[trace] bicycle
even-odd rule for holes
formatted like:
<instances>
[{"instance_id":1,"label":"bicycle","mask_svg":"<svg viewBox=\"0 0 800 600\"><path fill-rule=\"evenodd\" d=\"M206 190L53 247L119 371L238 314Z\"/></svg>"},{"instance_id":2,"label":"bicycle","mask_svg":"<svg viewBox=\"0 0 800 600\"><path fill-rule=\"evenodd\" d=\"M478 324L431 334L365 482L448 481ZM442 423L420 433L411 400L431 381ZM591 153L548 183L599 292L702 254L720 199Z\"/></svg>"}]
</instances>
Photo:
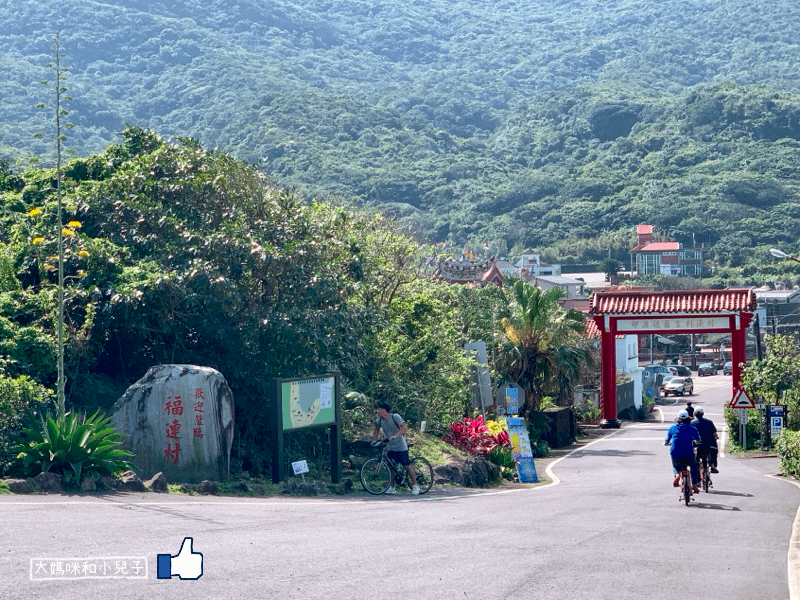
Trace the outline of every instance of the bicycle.
<instances>
[{"instance_id":1,"label":"bicycle","mask_svg":"<svg viewBox=\"0 0 800 600\"><path fill-rule=\"evenodd\" d=\"M363 465L360 472L360 480L363 487L368 493L375 495L385 494L391 483L391 468L395 474L395 485L411 487L411 481L406 468L389 457L386 443L378 442L374 447L383 446L381 457L368 459ZM414 468L417 484L420 490L420 494L424 494L430 490L433 484L433 468L425 458L420 456L413 456L410 463ZM408 442L409 449L413 446L413 442Z\"/></svg>"},{"instance_id":2,"label":"bicycle","mask_svg":"<svg viewBox=\"0 0 800 600\"><path fill-rule=\"evenodd\" d=\"M700 474L700 479L704 492L709 493L709 487L714 487L710 478L710 471L708 450L701 453L698 448L698 463Z\"/></svg>"},{"instance_id":3,"label":"bicycle","mask_svg":"<svg viewBox=\"0 0 800 600\"><path fill-rule=\"evenodd\" d=\"M691 477L688 464L681 465L680 478L680 482L681 496L679 497L679 501L684 500L687 507L692 499L693 492L692 491Z\"/></svg>"}]
</instances>

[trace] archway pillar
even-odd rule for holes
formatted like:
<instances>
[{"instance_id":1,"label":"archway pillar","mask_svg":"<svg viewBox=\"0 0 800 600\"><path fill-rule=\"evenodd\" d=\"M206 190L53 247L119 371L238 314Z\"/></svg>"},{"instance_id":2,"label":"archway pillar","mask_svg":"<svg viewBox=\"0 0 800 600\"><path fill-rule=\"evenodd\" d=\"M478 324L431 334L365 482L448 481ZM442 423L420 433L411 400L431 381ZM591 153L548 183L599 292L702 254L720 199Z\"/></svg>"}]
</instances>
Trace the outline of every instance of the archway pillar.
<instances>
[{"instance_id":1,"label":"archway pillar","mask_svg":"<svg viewBox=\"0 0 800 600\"><path fill-rule=\"evenodd\" d=\"M732 370L732 383L734 394L736 390L741 389L741 381L742 369L740 365L746 362L746 332L752 318L752 314L746 313L741 313L736 315L732 316L732 330L731 334L732 342L731 354Z\"/></svg>"},{"instance_id":2,"label":"archway pillar","mask_svg":"<svg viewBox=\"0 0 800 600\"><path fill-rule=\"evenodd\" d=\"M621 422L617 417L616 378L616 320L606 315L594 318L601 333L601 408L602 420L600 424L601 428L620 428Z\"/></svg>"}]
</instances>

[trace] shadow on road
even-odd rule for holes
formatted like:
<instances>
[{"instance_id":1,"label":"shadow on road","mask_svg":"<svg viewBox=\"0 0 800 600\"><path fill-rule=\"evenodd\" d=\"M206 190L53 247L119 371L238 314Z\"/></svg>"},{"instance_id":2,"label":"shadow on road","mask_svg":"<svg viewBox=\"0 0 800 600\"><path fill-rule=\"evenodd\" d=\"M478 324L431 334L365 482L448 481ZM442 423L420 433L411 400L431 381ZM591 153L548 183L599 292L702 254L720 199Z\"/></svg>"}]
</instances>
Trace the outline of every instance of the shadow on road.
<instances>
[{"instance_id":1,"label":"shadow on road","mask_svg":"<svg viewBox=\"0 0 800 600\"><path fill-rule=\"evenodd\" d=\"M746 497L753 497L753 495L748 493L742 493L727 491L712 490L708 494L721 495L731 496Z\"/></svg>"},{"instance_id":2,"label":"shadow on road","mask_svg":"<svg viewBox=\"0 0 800 600\"><path fill-rule=\"evenodd\" d=\"M688 506L703 509L721 510L739 512L742 510L739 507L708 503L700 502L693 502Z\"/></svg>"},{"instance_id":3,"label":"shadow on road","mask_svg":"<svg viewBox=\"0 0 800 600\"><path fill-rule=\"evenodd\" d=\"M578 458L584 456L634 456L655 455L654 452L635 450L618 450L611 449L607 450L580 450L573 452L570 456L570 458Z\"/></svg>"}]
</instances>

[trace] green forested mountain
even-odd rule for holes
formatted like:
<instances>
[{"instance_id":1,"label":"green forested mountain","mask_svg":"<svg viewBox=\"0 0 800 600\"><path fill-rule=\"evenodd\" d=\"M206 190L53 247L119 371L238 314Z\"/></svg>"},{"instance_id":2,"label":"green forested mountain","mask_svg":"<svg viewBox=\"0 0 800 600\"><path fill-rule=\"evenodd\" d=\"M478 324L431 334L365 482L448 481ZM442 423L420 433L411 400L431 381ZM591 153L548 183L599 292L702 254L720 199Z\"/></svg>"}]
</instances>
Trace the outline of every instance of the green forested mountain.
<instances>
[{"instance_id":1,"label":"green forested mountain","mask_svg":"<svg viewBox=\"0 0 800 600\"><path fill-rule=\"evenodd\" d=\"M508 247L539 246L563 262L595 260L610 253L625 259L633 224L651 222L660 234L714 245L716 266L733 268L763 258L765 246L779 244L791 251L800 231L796 169L800 131L800 91L794 69L800 6L788 0L757 5L747 1L632 1L448 2L437 0L372 3L312 0L303 3L242 1L94 2L68 0L55 6L26 1L0 5L0 73L4 81L0 111L0 157L50 156L50 147L31 138L47 121L33 108L45 94L40 85L53 31L60 30L70 74L72 145L81 156L102 150L126 124L150 127L168 136L189 136L265 167L281 184L295 186L308 196L332 195L388 209L433 241L475 242L502 237Z\"/></svg>"}]
</instances>

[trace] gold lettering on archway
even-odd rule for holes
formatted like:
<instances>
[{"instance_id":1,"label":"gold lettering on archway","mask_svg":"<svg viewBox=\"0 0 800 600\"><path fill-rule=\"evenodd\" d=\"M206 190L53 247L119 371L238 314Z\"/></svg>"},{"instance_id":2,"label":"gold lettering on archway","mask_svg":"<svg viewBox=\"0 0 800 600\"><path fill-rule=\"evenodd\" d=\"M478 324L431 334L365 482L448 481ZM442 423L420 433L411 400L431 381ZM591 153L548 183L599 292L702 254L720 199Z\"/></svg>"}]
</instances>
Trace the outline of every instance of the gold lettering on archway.
<instances>
[{"instance_id":1,"label":"gold lettering on archway","mask_svg":"<svg viewBox=\"0 0 800 600\"><path fill-rule=\"evenodd\" d=\"M729 317L706 317L698 318L681 317L679 318L654 318L630 320L622 319L618 319L616 325L617 332L629 332L644 333L652 331L671 330L675 331L686 330L711 329L728 329L730 325Z\"/></svg>"}]
</instances>

